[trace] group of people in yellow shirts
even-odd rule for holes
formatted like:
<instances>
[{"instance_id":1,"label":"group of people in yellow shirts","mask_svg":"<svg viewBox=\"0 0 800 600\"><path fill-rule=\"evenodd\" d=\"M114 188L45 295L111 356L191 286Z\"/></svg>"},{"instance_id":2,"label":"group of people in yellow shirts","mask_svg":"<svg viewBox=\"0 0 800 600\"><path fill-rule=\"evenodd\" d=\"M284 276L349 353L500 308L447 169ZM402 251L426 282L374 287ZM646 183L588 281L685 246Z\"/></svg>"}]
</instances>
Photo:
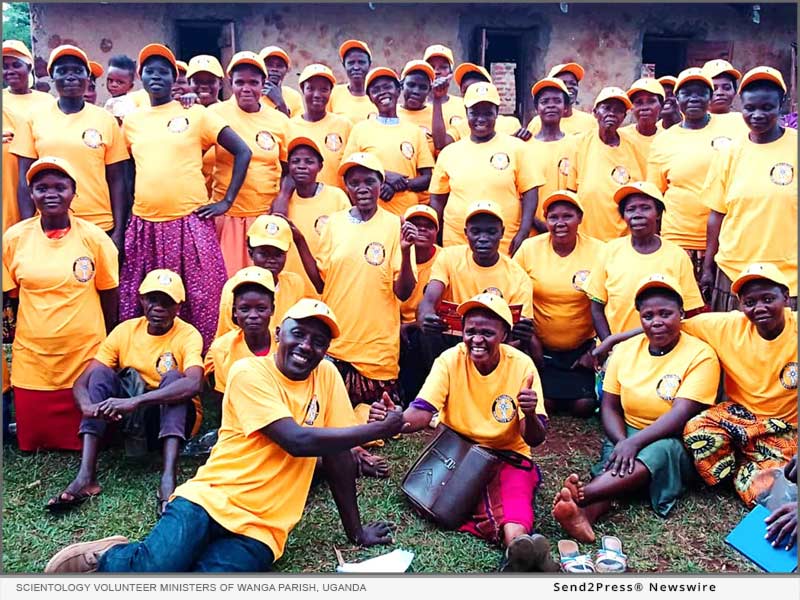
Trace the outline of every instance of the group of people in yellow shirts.
<instances>
[{"instance_id":1,"label":"group of people in yellow shirts","mask_svg":"<svg viewBox=\"0 0 800 600\"><path fill-rule=\"evenodd\" d=\"M618 572L627 569L621 539L604 535L595 555L581 554L577 542L594 543L593 523L609 511L614 499L645 490L656 513L665 517L698 474L710 486L731 479L742 501L752 506L767 489L762 471L783 466L796 477L797 426L797 134L778 122L788 89L779 70L760 65L743 74L724 60L622 87L603 87L588 113L577 108L584 67L573 62L556 65L531 88L536 117L524 127L515 117L500 114L501 98L484 66L456 62L451 49L436 43L398 71L374 64L368 43L349 39L338 48L347 82L321 62L303 66L296 90L282 83L293 61L280 46L236 53L225 68L211 55L181 61L163 44L147 44L136 59L115 55L105 69L75 45L53 48L46 65L57 97L30 89L33 56L21 41L3 42L3 258L4 342L13 340L10 376L4 364L4 432L12 393L19 449L82 451L76 479L45 503L49 511L65 510L101 493L96 457L105 440L121 433L129 455L160 448L164 467L156 494L158 523L141 543L119 536L69 546L54 556L46 571L264 571L280 558L291 528L299 521L315 472L327 477L348 538L363 546L392 542L389 523L361 524L354 481L357 476L388 477L389 463L370 450L388 439L441 423L487 448L515 452L528 466L503 462L460 529L504 547L504 571ZM546 539L534 532L534 495L543 475L532 459L548 432L549 414L589 417L598 412L606 439L590 480L566 470L551 512L569 538L558 542L559 566ZM222 405L222 420L209 458L192 479L178 486L177 467L183 443L199 431L203 414L200 393ZM766 535L782 546L797 541L796 510L773 514ZM104 73L110 99L96 107L97 85ZM219 100L226 79L233 96Z\"/></svg>"}]
</instances>

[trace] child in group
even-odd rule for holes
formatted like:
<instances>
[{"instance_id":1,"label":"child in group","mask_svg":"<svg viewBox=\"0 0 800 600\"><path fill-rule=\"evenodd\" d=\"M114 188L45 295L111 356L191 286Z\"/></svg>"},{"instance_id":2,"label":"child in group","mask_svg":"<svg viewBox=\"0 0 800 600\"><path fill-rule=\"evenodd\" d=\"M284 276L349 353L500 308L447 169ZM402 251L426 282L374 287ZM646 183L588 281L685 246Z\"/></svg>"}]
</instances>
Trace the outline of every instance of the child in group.
<instances>
[{"instance_id":1,"label":"child in group","mask_svg":"<svg viewBox=\"0 0 800 600\"><path fill-rule=\"evenodd\" d=\"M104 108L115 116L120 122L126 115L140 107L149 104L145 91L133 92L137 66L135 61L126 55L115 55L108 61L108 71L106 77L106 87L111 97L106 101Z\"/></svg>"}]
</instances>

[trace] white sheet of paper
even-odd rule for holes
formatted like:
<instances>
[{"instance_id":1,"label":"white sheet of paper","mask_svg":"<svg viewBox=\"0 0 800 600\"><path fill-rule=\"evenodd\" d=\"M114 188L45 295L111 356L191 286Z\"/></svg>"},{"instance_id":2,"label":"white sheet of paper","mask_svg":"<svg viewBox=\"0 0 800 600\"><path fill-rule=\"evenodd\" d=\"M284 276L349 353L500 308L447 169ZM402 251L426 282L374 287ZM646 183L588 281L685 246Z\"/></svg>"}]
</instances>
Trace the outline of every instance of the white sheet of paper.
<instances>
[{"instance_id":1,"label":"white sheet of paper","mask_svg":"<svg viewBox=\"0 0 800 600\"><path fill-rule=\"evenodd\" d=\"M344 563L336 567L337 572L348 573L401 573L406 572L415 556L413 552L399 549L387 554L372 558L359 563Z\"/></svg>"}]
</instances>

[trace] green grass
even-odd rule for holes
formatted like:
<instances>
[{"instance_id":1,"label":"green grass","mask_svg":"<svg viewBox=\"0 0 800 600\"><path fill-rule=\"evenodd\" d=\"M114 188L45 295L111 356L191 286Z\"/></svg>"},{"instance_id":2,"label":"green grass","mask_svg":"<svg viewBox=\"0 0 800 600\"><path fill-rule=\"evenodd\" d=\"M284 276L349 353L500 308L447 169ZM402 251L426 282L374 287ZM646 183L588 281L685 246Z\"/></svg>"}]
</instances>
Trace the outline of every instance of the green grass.
<instances>
[{"instance_id":1,"label":"green grass","mask_svg":"<svg viewBox=\"0 0 800 600\"><path fill-rule=\"evenodd\" d=\"M8 447L4 448L3 523L3 571L8 572L40 572L51 555L66 544L122 533L135 540L143 538L155 523L155 492L159 479L159 459L154 455L149 463L130 462L119 449L102 452L99 467L103 494L64 516L53 516L42 508L48 498L63 489L76 472L79 462L78 454L64 453L25 454ZM686 572L755 571L752 566L724 544L724 537L747 512L730 488L715 490L697 487L683 498L667 519L660 519L640 498L625 502L596 526L597 535L614 534L622 539L631 572ZM417 516L409 507L399 489L402 476L425 444L425 433L390 442L377 452L391 459L392 473L389 481L363 479L358 482L360 508L363 522L384 519L396 522L395 547L415 551L412 572L474 573L494 571L501 557L500 550L469 535L438 530ZM312 489L303 518L290 535L285 554L277 564L276 570L293 573L334 571L336 561L334 548L339 548L347 561L357 561L386 552L388 548L358 549L347 541L327 486L321 484ZM585 474L600 450L599 422L595 419L585 422L569 418L554 418L551 423L548 440L535 454L545 479L536 498L536 530L550 538L552 548L563 533L549 514L552 499L564 477L574 470ZM190 478L199 462L184 460L181 466L181 481ZM594 550L588 545L583 546L584 551Z\"/></svg>"}]
</instances>

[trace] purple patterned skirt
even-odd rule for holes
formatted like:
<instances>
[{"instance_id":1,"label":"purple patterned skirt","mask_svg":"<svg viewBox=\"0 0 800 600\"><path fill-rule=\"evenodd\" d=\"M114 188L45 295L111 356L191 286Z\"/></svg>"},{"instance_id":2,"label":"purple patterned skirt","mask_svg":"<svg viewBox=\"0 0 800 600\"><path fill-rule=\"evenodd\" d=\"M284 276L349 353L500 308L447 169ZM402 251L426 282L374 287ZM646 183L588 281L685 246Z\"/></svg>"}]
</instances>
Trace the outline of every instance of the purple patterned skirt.
<instances>
[{"instance_id":1,"label":"purple patterned skirt","mask_svg":"<svg viewBox=\"0 0 800 600\"><path fill-rule=\"evenodd\" d=\"M138 287L147 273L154 269L163 268L173 270L182 278L186 292L186 299L181 308L179 316L197 328L202 335L205 351L213 340L216 331L222 287L227 279L225 266L216 234L214 220L199 218L195 213L178 219L162 222L148 221L132 215L125 234L125 256L120 275L120 321L143 315L139 300Z\"/></svg>"}]
</instances>

